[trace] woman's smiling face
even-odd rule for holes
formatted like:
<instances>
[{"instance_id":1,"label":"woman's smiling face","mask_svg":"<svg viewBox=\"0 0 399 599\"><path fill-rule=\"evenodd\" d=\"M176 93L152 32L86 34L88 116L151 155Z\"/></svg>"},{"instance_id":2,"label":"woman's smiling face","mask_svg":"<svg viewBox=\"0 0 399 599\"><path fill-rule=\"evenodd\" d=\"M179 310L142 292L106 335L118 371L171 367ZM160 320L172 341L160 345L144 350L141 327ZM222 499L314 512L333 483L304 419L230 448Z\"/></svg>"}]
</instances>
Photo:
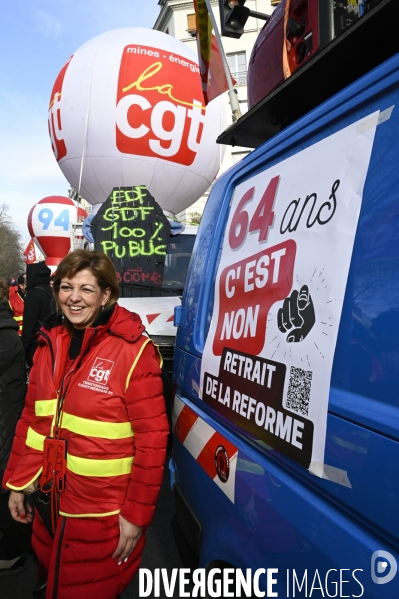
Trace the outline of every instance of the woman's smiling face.
<instances>
[{"instance_id":1,"label":"woman's smiling face","mask_svg":"<svg viewBox=\"0 0 399 599\"><path fill-rule=\"evenodd\" d=\"M60 286L58 299L61 309L64 314L75 328L81 329L92 325L101 311L103 307L107 302L111 292L110 288L106 288L103 292L98 285L97 280L90 270L86 269L78 272L72 279L62 278Z\"/></svg>"}]
</instances>

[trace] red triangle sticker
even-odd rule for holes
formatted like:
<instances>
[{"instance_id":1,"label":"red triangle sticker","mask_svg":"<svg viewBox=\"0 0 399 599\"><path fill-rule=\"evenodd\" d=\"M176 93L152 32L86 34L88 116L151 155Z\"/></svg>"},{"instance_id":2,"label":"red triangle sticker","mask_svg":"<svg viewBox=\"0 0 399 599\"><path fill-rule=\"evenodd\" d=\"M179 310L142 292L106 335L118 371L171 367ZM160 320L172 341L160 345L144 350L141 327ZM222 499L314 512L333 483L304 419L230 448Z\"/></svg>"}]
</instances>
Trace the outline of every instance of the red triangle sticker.
<instances>
[{"instance_id":1,"label":"red triangle sticker","mask_svg":"<svg viewBox=\"0 0 399 599\"><path fill-rule=\"evenodd\" d=\"M148 321L149 325L150 324L162 313L158 313L156 314L147 314L146 317Z\"/></svg>"}]
</instances>

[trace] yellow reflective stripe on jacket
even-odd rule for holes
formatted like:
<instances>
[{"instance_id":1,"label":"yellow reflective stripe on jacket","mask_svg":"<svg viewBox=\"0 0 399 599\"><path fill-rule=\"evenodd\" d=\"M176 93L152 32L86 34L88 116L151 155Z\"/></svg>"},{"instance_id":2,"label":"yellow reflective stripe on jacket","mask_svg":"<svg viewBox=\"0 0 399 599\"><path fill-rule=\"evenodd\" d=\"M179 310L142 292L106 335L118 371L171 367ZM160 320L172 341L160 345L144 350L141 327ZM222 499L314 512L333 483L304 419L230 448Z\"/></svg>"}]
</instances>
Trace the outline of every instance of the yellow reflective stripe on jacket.
<instances>
[{"instance_id":1,"label":"yellow reflective stripe on jacket","mask_svg":"<svg viewBox=\"0 0 399 599\"><path fill-rule=\"evenodd\" d=\"M50 400L37 400L35 403L35 415L39 417L50 416L55 416L57 407L57 399L52 399Z\"/></svg>"},{"instance_id":2,"label":"yellow reflective stripe on jacket","mask_svg":"<svg viewBox=\"0 0 399 599\"><path fill-rule=\"evenodd\" d=\"M86 476L106 477L130 474L133 461L133 457L107 460L97 459L91 459L74 456L70 454L67 454L67 468L74 473L79 475Z\"/></svg>"},{"instance_id":3,"label":"yellow reflective stripe on jacket","mask_svg":"<svg viewBox=\"0 0 399 599\"><path fill-rule=\"evenodd\" d=\"M105 517L113 515L120 513L120 509L114 511L101 513L86 513L74 514L66 512L60 511L59 512L60 515L73 518L80 518L95 517L93 518Z\"/></svg>"},{"instance_id":4,"label":"yellow reflective stripe on jacket","mask_svg":"<svg viewBox=\"0 0 399 599\"><path fill-rule=\"evenodd\" d=\"M138 353L129 372L126 380L125 391L127 390L130 382L131 377L136 366L138 361L140 358L144 350L148 343L152 342L152 341L149 337L143 344Z\"/></svg>"},{"instance_id":5,"label":"yellow reflective stripe on jacket","mask_svg":"<svg viewBox=\"0 0 399 599\"><path fill-rule=\"evenodd\" d=\"M37 450L42 451L43 451L45 436L38 433L33 429L29 426L26 439L26 445Z\"/></svg>"},{"instance_id":6,"label":"yellow reflective stripe on jacket","mask_svg":"<svg viewBox=\"0 0 399 599\"><path fill-rule=\"evenodd\" d=\"M23 320L23 316L13 316L13 318L17 321L21 321Z\"/></svg>"},{"instance_id":7,"label":"yellow reflective stripe on jacket","mask_svg":"<svg viewBox=\"0 0 399 599\"><path fill-rule=\"evenodd\" d=\"M39 470L29 482L24 484L22 487L16 487L12 485L7 482L5 486L10 489L18 491L24 490L25 489L32 484L35 480L39 478L39 477L42 472L43 468L41 467Z\"/></svg>"},{"instance_id":8,"label":"yellow reflective stripe on jacket","mask_svg":"<svg viewBox=\"0 0 399 599\"><path fill-rule=\"evenodd\" d=\"M154 346L157 352L160 359L160 367L162 370L163 364L163 357L160 351L159 347L160 346L155 343L154 342Z\"/></svg>"},{"instance_id":9,"label":"yellow reflective stripe on jacket","mask_svg":"<svg viewBox=\"0 0 399 599\"><path fill-rule=\"evenodd\" d=\"M114 423L88 419L72 415L64 412L62 416L61 427L75 433L86 436L95 437L99 437L109 439L121 439L129 437L133 437L133 433L130 422Z\"/></svg>"}]
</instances>

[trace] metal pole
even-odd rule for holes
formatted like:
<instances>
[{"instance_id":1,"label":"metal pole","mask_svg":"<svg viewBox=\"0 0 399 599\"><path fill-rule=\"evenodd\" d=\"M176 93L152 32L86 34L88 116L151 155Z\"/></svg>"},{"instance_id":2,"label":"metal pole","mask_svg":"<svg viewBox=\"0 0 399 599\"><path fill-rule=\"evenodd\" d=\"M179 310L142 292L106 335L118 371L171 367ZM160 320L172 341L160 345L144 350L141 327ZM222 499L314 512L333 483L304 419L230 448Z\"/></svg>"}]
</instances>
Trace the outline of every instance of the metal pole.
<instances>
[{"instance_id":1,"label":"metal pole","mask_svg":"<svg viewBox=\"0 0 399 599\"><path fill-rule=\"evenodd\" d=\"M242 116L239 105L238 97L231 80L231 75L226 56L223 47L220 35L217 26L213 11L210 4L210 0L205 0L208 11L212 24L215 34L221 56L225 74L228 86L228 90L233 118L234 123Z\"/></svg>"},{"instance_id":2,"label":"metal pole","mask_svg":"<svg viewBox=\"0 0 399 599\"><path fill-rule=\"evenodd\" d=\"M261 13L257 11L254 11L250 10L248 15L257 19L265 20L265 21L269 20L270 17L271 16L264 13Z\"/></svg>"}]
</instances>

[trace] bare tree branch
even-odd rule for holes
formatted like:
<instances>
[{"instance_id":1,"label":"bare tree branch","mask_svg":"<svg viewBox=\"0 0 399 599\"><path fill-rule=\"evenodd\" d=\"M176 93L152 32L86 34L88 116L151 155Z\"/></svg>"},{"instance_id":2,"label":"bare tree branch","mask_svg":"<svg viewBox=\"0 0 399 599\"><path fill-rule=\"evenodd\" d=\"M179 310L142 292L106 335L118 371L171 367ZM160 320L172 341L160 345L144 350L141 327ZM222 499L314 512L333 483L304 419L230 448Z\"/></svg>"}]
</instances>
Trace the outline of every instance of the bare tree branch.
<instances>
[{"instance_id":1,"label":"bare tree branch","mask_svg":"<svg viewBox=\"0 0 399 599\"><path fill-rule=\"evenodd\" d=\"M11 220L8 214L8 205L4 203L0 205L0 277L6 278L17 275L25 271L25 265L23 258L21 247L21 238L19 233L14 224Z\"/></svg>"}]
</instances>

